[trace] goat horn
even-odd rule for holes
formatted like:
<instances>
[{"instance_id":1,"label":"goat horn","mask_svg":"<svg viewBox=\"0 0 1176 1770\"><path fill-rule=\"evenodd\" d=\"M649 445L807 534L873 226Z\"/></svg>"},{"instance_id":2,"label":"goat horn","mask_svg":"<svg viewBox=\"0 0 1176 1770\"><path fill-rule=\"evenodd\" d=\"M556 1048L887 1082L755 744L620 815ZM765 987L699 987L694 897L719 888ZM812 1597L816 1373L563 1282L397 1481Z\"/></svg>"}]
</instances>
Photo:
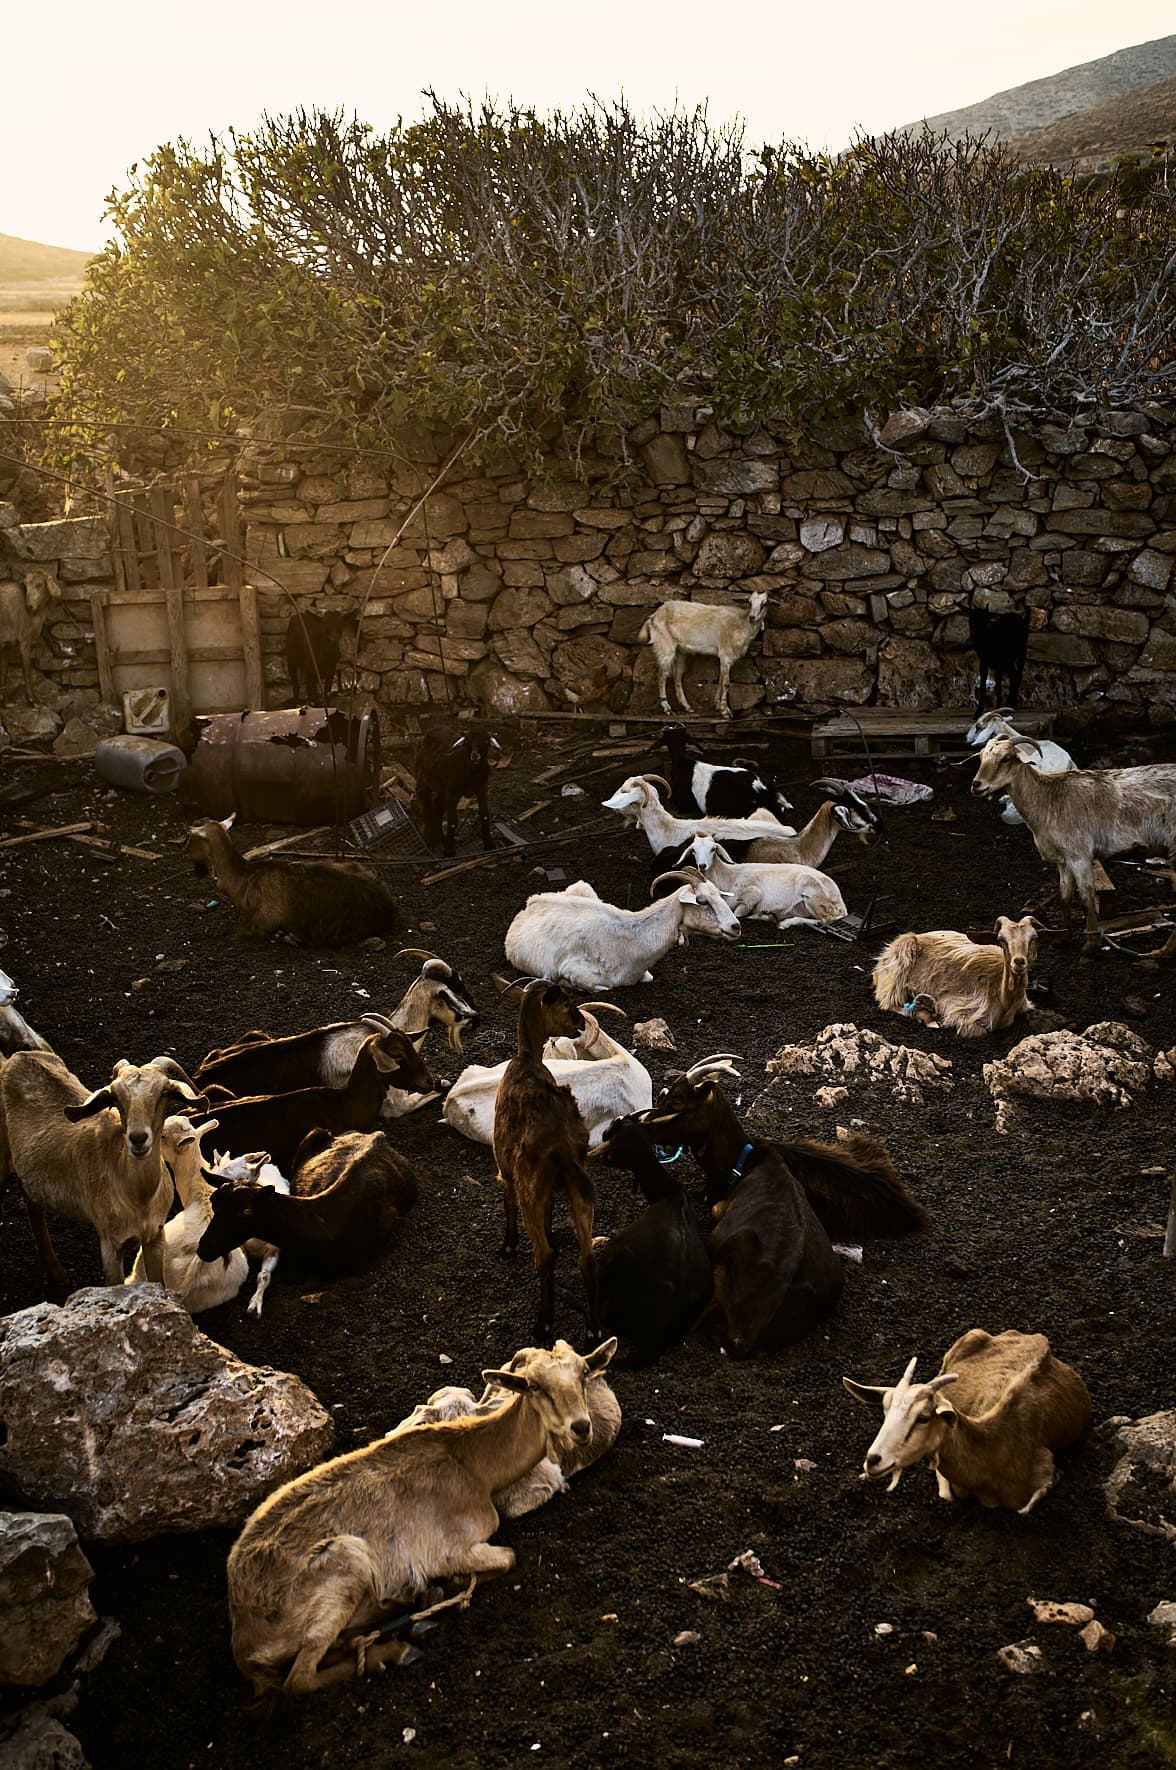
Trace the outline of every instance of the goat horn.
<instances>
[{"instance_id":1,"label":"goat horn","mask_svg":"<svg viewBox=\"0 0 1176 1770\"><path fill-rule=\"evenodd\" d=\"M504 995L514 989L525 985L534 980L525 974L515 979L509 979L497 974L492 974L492 980L496 987L500 996Z\"/></svg>"},{"instance_id":2,"label":"goat horn","mask_svg":"<svg viewBox=\"0 0 1176 1770\"><path fill-rule=\"evenodd\" d=\"M399 950L394 956L394 961L405 958L414 957L427 961L440 959L438 955L426 949L414 948L405 948Z\"/></svg>"},{"instance_id":3,"label":"goat horn","mask_svg":"<svg viewBox=\"0 0 1176 1770\"><path fill-rule=\"evenodd\" d=\"M656 774L648 773L637 778L657 784L665 788L667 793L671 793L672 789L669 782L663 777Z\"/></svg>"},{"instance_id":4,"label":"goat horn","mask_svg":"<svg viewBox=\"0 0 1176 1770\"><path fill-rule=\"evenodd\" d=\"M653 880L650 886L650 893L651 897L659 885L667 882L680 881L686 884L698 884L701 880L701 876L696 868L682 868L672 870L659 876Z\"/></svg>"},{"instance_id":5,"label":"goat horn","mask_svg":"<svg viewBox=\"0 0 1176 1770\"><path fill-rule=\"evenodd\" d=\"M704 1072L708 1072L717 1065L726 1065L736 1061L744 1061L739 1053L717 1052L699 1061L688 1069L685 1076L686 1081L699 1078Z\"/></svg>"},{"instance_id":6,"label":"goat horn","mask_svg":"<svg viewBox=\"0 0 1176 1770\"><path fill-rule=\"evenodd\" d=\"M911 1359L900 1381L900 1386L909 1384L915 1370L917 1362L917 1356Z\"/></svg>"},{"instance_id":7,"label":"goat horn","mask_svg":"<svg viewBox=\"0 0 1176 1770\"><path fill-rule=\"evenodd\" d=\"M373 1011L366 1011L360 1018L362 1024L370 1024L386 1032L398 1030L390 1019Z\"/></svg>"},{"instance_id":8,"label":"goat horn","mask_svg":"<svg viewBox=\"0 0 1176 1770\"><path fill-rule=\"evenodd\" d=\"M927 1386L930 1391L934 1392L958 1380L958 1372L948 1372L937 1375L930 1380Z\"/></svg>"},{"instance_id":9,"label":"goat horn","mask_svg":"<svg viewBox=\"0 0 1176 1770\"><path fill-rule=\"evenodd\" d=\"M1015 741L1018 748L1023 745L1036 750L1039 755L1043 755L1042 746L1038 741L1028 737L1020 737Z\"/></svg>"},{"instance_id":10,"label":"goat horn","mask_svg":"<svg viewBox=\"0 0 1176 1770\"><path fill-rule=\"evenodd\" d=\"M625 1018L629 1018L627 1012L618 1006L607 1001L591 1001L578 1004L581 1012L588 1010L601 1011L606 1010Z\"/></svg>"}]
</instances>

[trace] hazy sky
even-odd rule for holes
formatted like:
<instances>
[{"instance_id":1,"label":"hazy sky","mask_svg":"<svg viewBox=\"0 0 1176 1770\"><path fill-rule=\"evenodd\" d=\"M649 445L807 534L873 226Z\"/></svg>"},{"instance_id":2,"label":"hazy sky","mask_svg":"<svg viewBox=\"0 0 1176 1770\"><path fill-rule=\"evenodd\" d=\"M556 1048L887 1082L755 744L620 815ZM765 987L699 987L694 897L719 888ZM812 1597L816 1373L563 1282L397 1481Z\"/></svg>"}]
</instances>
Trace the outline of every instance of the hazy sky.
<instances>
[{"instance_id":1,"label":"hazy sky","mask_svg":"<svg viewBox=\"0 0 1176 1770\"><path fill-rule=\"evenodd\" d=\"M581 9L530 0L447 0L431 5L390 0L203 0L191 7L144 0L57 0L51 8L14 7L4 29L5 88L0 118L0 233L87 249L102 243L104 198L125 181L129 165L164 141L251 126L261 114L312 105L353 110L378 127L420 114L422 89L513 98L538 108L573 106L587 94L624 95L639 110L707 102L713 121L742 116L752 143L786 137L838 149L857 127L878 133L928 113L949 110L1173 30L1173 0L1137 0L1123 10L1090 0L990 0L978 7L941 0L698 0L596 0Z\"/></svg>"}]
</instances>

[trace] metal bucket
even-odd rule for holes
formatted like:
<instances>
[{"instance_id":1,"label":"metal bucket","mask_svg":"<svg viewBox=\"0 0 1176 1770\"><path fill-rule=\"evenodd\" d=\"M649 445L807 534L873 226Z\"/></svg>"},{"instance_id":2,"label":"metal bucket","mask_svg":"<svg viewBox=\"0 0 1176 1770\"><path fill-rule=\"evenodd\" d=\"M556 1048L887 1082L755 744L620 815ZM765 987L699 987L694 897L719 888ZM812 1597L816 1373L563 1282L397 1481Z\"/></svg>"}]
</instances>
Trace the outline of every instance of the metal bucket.
<instances>
[{"instance_id":1,"label":"metal bucket","mask_svg":"<svg viewBox=\"0 0 1176 1770\"><path fill-rule=\"evenodd\" d=\"M149 737L120 735L102 741L97 747L94 760L97 772L114 785L131 790L159 794L174 791L187 764L184 752L176 746Z\"/></svg>"},{"instance_id":2,"label":"metal bucket","mask_svg":"<svg viewBox=\"0 0 1176 1770\"><path fill-rule=\"evenodd\" d=\"M234 811L245 821L305 824L343 822L359 814L376 791L380 776L379 714L370 704L353 713L319 707L217 715L207 720L183 777L182 795L209 815L221 818Z\"/></svg>"}]
</instances>

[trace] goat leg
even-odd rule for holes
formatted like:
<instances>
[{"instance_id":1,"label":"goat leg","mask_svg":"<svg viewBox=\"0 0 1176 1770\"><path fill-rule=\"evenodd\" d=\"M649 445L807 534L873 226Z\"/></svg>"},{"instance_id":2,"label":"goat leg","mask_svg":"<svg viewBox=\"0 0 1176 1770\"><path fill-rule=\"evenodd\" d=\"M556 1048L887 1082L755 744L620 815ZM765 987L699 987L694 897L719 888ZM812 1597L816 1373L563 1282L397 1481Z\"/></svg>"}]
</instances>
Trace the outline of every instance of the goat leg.
<instances>
[{"instance_id":1,"label":"goat leg","mask_svg":"<svg viewBox=\"0 0 1176 1770\"><path fill-rule=\"evenodd\" d=\"M518 1247L518 1213L517 1198L513 1181L499 1173L498 1178L504 1189L504 1205L505 1225L504 1238L500 1248L500 1258L515 1258Z\"/></svg>"},{"instance_id":2,"label":"goat leg","mask_svg":"<svg viewBox=\"0 0 1176 1770\"><path fill-rule=\"evenodd\" d=\"M537 1342L542 1345L550 1345L554 1337L555 1321L555 1301L554 1276L556 1257L554 1249L549 1247L541 1260L536 1248L536 1264L538 1268L540 1294L536 1328Z\"/></svg>"},{"instance_id":3,"label":"goat leg","mask_svg":"<svg viewBox=\"0 0 1176 1770\"><path fill-rule=\"evenodd\" d=\"M495 846L490 826L487 795L486 787L482 786L477 793L477 801L480 819L482 845L484 850L490 850Z\"/></svg>"},{"instance_id":4,"label":"goat leg","mask_svg":"<svg viewBox=\"0 0 1176 1770\"><path fill-rule=\"evenodd\" d=\"M50 1284L62 1288L68 1288L69 1278L57 1255L50 1236L46 1214L43 1208L32 1201L26 1194L26 1204L35 1241ZM118 1278L107 1282L122 1283L121 1264Z\"/></svg>"}]
</instances>

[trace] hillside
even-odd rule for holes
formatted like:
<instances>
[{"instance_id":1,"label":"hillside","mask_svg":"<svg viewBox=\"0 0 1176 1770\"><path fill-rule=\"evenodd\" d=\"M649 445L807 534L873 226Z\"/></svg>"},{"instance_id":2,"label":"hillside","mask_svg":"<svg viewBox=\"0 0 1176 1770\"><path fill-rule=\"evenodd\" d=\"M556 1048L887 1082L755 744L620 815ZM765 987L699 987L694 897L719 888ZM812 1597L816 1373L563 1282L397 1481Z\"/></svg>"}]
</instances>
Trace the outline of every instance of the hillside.
<instances>
[{"instance_id":1,"label":"hillside","mask_svg":"<svg viewBox=\"0 0 1176 1770\"><path fill-rule=\"evenodd\" d=\"M924 121L930 129L956 139L968 133L975 135L991 132L1002 138L1022 137L1073 114L1168 81L1176 72L1176 34L1135 46L994 95L978 103L903 126L905 133L921 128Z\"/></svg>"},{"instance_id":2,"label":"hillside","mask_svg":"<svg viewBox=\"0 0 1176 1770\"><path fill-rule=\"evenodd\" d=\"M68 280L79 283L92 254L65 248L45 245L0 233L0 283L18 283Z\"/></svg>"},{"instance_id":3,"label":"hillside","mask_svg":"<svg viewBox=\"0 0 1176 1770\"><path fill-rule=\"evenodd\" d=\"M1161 81L1060 118L1045 127L1010 139L1008 144L1020 160L1039 162L1099 158L1146 149L1150 144L1176 139L1176 73Z\"/></svg>"}]
</instances>

